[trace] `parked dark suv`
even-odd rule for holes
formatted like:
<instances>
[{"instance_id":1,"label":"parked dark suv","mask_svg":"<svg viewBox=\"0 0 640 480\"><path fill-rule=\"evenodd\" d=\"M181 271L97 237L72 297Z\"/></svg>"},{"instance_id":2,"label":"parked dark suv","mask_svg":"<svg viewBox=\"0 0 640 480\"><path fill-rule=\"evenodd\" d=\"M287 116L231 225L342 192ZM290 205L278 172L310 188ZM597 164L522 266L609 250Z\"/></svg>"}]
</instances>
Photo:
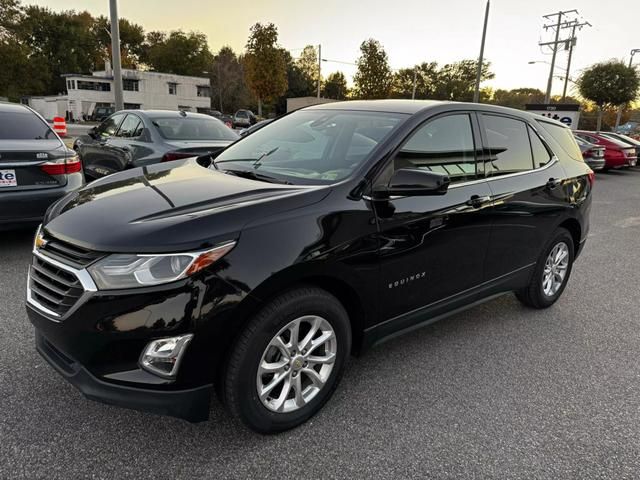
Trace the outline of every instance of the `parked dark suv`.
<instances>
[{"instance_id":1,"label":"parked dark suv","mask_svg":"<svg viewBox=\"0 0 640 480\"><path fill-rule=\"evenodd\" d=\"M431 322L512 290L526 306L548 308L561 296L588 234L593 173L584 162L570 130L560 123L515 110L487 105L417 101L337 102L303 109L278 119L225 149L206 170L192 158L134 169L100 179L60 201L49 212L36 238L28 282L27 311L36 329L37 349L51 365L88 397L113 404L199 421L208 419L210 394L216 390L232 413L258 432L277 432L299 425L319 410L335 390L350 353L360 353L385 338Z\"/></svg>"}]
</instances>

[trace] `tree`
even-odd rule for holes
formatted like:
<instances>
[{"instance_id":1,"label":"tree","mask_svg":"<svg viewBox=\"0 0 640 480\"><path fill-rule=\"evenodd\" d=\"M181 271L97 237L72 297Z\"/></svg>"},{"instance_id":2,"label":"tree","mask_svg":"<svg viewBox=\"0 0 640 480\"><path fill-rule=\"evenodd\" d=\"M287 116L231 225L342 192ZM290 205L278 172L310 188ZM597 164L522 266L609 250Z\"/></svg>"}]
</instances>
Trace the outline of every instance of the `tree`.
<instances>
[{"instance_id":1,"label":"tree","mask_svg":"<svg viewBox=\"0 0 640 480\"><path fill-rule=\"evenodd\" d=\"M319 80L320 73L319 68L317 50L313 45L307 45L302 51L299 58L296 60L295 64L306 78L307 83L316 87Z\"/></svg>"},{"instance_id":2,"label":"tree","mask_svg":"<svg viewBox=\"0 0 640 480\"><path fill-rule=\"evenodd\" d=\"M363 42L360 47L361 55L357 61L357 71L354 77L355 93L358 98L365 99L371 99L386 98L389 96L393 82L393 77L386 52L382 46L377 40L370 39Z\"/></svg>"},{"instance_id":3,"label":"tree","mask_svg":"<svg viewBox=\"0 0 640 480\"><path fill-rule=\"evenodd\" d=\"M620 61L610 61L593 65L584 71L577 82L581 96L595 103L598 108L597 130L600 130L602 123L602 117L604 109L613 107L631 102L637 97L640 86L640 77L637 71L633 68L628 67Z\"/></svg>"},{"instance_id":4,"label":"tree","mask_svg":"<svg viewBox=\"0 0 640 480\"><path fill-rule=\"evenodd\" d=\"M476 60L464 60L445 65L439 70L434 94L434 98L441 100L456 101L464 101L468 102L472 101L475 86L478 64ZM489 61L484 61L481 73L481 81L492 79L496 76L490 70L491 65Z\"/></svg>"},{"instance_id":5,"label":"tree","mask_svg":"<svg viewBox=\"0 0 640 480\"><path fill-rule=\"evenodd\" d=\"M121 49L121 59L123 68L137 68L138 65L145 52L145 35L144 28L140 25L131 22L126 19L122 18L119 21L119 25ZM95 19L92 29L93 33L97 39L100 48L99 57L95 61L96 65L100 65L105 58L112 58L111 51L110 20L103 15Z\"/></svg>"},{"instance_id":6,"label":"tree","mask_svg":"<svg viewBox=\"0 0 640 480\"><path fill-rule=\"evenodd\" d=\"M95 59L99 56L100 46L92 31L94 20L90 13L70 11L54 12L46 8L34 6L27 6L24 10L24 16L16 27L14 34L15 41L27 48L29 61L39 65L47 63L49 73L46 83L45 89L47 93L57 93L66 90L65 81L60 75L68 73L89 73L96 68Z\"/></svg>"},{"instance_id":7,"label":"tree","mask_svg":"<svg viewBox=\"0 0 640 480\"><path fill-rule=\"evenodd\" d=\"M345 100L349 92L346 79L343 73L338 71L328 75L326 80L323 85L323 89L322 93L323 97L338 100Z\"/></svg>"},{"instance_id":8,"label":"tree","mask_svg":"<svg viewBox=\"0 0 640 480\"><path fill-rule=\"evenodd\" d=\"M493 97L491 103L498 105L524 110L526 104L544 103L545 95L542 91L536 88L519 88L511 90L498 89L493 93Z\"/></svg>"},{"instance_id":9,"label":"tree","mask_svg":"<svg viewBox=\"0 0 640 480\"><path fill-rule=\"evenodd\" d=\"M147 44L141 59L152 69L156 71L191 76L201 76L210 70L213 62L213 56L209 49L206 35L195 32L186 33L178 29L167 34L160 32L150 32L147 36Z\"/></svg>"},{"instance_id":10,"label":"tree","mask_svg":"<svg viewBox=\"0 0 640 480\"><path fill-rule=\"evenodd\" d=\"M277 45L278 34L276 26L272 23L265 25L257 23L251 27L250 34L246 47L247 53L245 57L245 77L248 87L258 99L258 115L262 115L262 101L273 101L287 90L287 70L285 58L282 51Z\"/></svg>"},{"instance_id":11,"label":"tree","mask_svg":"<svg viewBox=\"0 0 640 480\"><path fill-rule=\"evenodd\" d=\"M240 108L247 108L251 100L251 95L244 81L244 68L241 60L229 46L224 46L220 50L214 57L211 73L211 84L213 88L212 107L218 109L223 112L227 111L232 112Z\"/></svg>"},{"instance_id":12,"label":"tree","mask_svg":"<svg viewBox=\"0 0 640 480\"><path fill-rule=\"evenodd\" d=\"M394 75L393 79L392 98L403 98L407 99L412 98L414 83L414 72L415 74L415 82L416 86L415 99L423 99L432 98L434 94L438 76L437 62L425 62L420 65L418 65L413 68L404 68L397 71Z\"/></svg>"}]
</instances>

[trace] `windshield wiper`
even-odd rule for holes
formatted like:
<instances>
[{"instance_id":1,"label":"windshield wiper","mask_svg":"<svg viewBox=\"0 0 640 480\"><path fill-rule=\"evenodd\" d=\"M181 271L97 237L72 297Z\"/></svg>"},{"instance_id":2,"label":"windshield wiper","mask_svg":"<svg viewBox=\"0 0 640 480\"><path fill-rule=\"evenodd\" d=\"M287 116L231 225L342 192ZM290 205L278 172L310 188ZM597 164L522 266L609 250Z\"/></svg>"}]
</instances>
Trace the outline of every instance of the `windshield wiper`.
<instances>
[{"instance_id":1,"label":"windshield wiper","mask_svg":"<svg viewBox=\"0 0 640 480\"><path fill-rule=\"evenodd\" d=\"M250 170L241 170L227 169L225 170L221 170L225 173L231 174L240 177L245 178L272 183L275 183L288 185L292 185L292 183L287 181L276 178L275 177L263 174Z\"/></svg>"},{"instance_id":2,"label":"windshield wiper","mask_svg":"<svg viewBox=\"0 0 640 480\"><path fill-rule=\"evenodd\" d=\"M217 165L222 163L233 162L251 162L254 169L260 168L261 164L261 160L267 157L276 152L280 148L277 146L271 150L263 153L254 159L250 158L242 159L224 159L217 162L214 159L213 164L216 169L218 169Z\"/></svg>"}]
</instances>

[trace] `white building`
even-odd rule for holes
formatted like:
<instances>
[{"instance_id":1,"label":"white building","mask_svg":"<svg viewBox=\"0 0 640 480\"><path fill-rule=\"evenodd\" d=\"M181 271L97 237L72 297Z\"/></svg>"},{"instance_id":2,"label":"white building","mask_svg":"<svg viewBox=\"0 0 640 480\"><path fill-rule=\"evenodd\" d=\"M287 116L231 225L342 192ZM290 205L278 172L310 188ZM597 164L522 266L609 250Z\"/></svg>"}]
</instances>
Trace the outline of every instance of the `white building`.
<instances>
[{"instance_id":1,"label":"white building","mask_svg":"<svg viewBox=\"0 0 640 480\"><path fill-rule=\"evenodd\" d=\"M132 109L158 109L195 111L204 111L210 108L211 87L209 78L185 76L137 70L122 69L124 107ZM54 116L64 116L70 111L74 119L81 120L83 116L90 117L96 107L105 107L114 106L113 74L108 63L105 71L94 71L92 75L74 74L65 74L67 94L39 97L28 97L27 103L47 119L51 120Z\"/></svg>"}]
</instances>

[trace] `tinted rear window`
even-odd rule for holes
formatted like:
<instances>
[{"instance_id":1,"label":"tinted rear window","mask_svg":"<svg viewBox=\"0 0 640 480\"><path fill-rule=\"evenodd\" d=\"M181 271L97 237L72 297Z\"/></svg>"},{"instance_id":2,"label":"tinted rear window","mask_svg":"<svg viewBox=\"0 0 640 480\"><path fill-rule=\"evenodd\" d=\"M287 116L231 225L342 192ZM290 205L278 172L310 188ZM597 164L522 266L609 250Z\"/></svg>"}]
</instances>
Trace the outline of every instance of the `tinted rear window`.
<instances>
[{"instance_id":1,"label":"tinted rear window","mask_svg":"<svg viewBox=\"0 0 640 480\"><path fill-rule=\"evenodd\" d=\"M582 161L583 159L580 149L575 139L572 131L567 127L562 126L542 121L537 121L544 129L562 149L568 155L575 160Z\"/></svg>"},{"instance_id":2,"label":"tinted rear window","mask_svg":"<svg viewBox=\"0 0 640 480\"><path fill-rule=\"evenodd\" d=\"M29 111L25 110L24 112L0 112L0 140L28 140L51 139L55 137L50 127L37 116Z\"/></svg>"},{"instance_id":3,"label":"tinted rear window","mask_svg":"<svg viewBox=\"0 0 640 480\"><path fill-rule=\"evenodd\" d=\"M165 139L172 140L235 140L238 138L236 134L224 124L220 121L211 117L183 117L179 118L157 118L153 120L153 124L157 127L160 133Z\"/></svg>"}]
</instances>

